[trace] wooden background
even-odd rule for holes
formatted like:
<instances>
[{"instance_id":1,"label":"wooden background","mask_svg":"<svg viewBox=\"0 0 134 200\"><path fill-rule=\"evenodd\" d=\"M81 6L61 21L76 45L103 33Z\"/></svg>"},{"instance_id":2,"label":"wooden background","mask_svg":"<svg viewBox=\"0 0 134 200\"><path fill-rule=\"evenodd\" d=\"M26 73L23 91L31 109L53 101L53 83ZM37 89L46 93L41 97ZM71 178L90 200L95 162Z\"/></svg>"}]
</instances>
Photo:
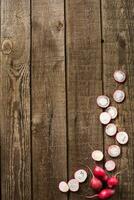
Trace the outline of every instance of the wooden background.
<instances>
[{"instance_id":1,"label":"wooden background","mask_svg":"<svg viewBox=\"0 0 134 200\"><path fill-rule=\"evenodd\" d=\"M112 97L113 91L118 88L125 90L127 98L123 104L118 105L113 102L117 107L119 111L119 116L116 122L120 130L127 130L130 138L128 145L122 148L122 156L116 159L117 172L127 167L127 171L123 173L120 179L120 186L114 200L134 200L134 191L133 187L134 181L134 0L0 0L1 14L1 27L0 68L0 151L1 200L80 200L85 199L75 194L61 194L57 187L60 180L67 180L72 176L72 172L79 162L85 162L86 158L91 155L92 149L100 149L106 152L106 159L109 158L106 151L109 144L114 144L113 139L109 139L104 133L104 129L99 122L98 118L99 114L102 110L97 107L95 102L98 95L105 94ZM126 70L128 77L127 82L123 85L116 84L112 75L115 69L122 69ZM90 159L89 165L92 167L93 161Z\"/></svg>"}]
</instances>

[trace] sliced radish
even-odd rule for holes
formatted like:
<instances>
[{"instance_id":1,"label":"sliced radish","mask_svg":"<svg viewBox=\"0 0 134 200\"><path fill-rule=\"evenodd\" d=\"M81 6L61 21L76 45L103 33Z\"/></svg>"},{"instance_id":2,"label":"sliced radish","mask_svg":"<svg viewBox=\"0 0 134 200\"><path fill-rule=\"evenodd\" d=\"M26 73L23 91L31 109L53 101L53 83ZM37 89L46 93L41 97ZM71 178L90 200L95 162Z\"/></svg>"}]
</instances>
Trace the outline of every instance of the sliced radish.
<instances>
[{"instance_id":1,"label":"sliced radish","mask_svg":"<svg viewBox=\"0 0 134 200\"><path fill-rule=\"evenodd\" d=\"M112 157L117 157L121 154L121 150L119 146L115 145L110 145L112 146L109 146L108 150L108 154Z\"/></svg>"},{"instance_id":2,"label":"sliced radish","mask_svg":"<svg viewBox=\"0 0 134 200\"><path fill-rule=\"evenodd\" d=\"M122 83L126 80L126 76L125 72L124 72L120 70L116 70L114 73L114 77L115 81L120 82L118 83Z\"/></svg>"},{"instance_id":3,"label":"sliced radish","mask_svg":"<svg viewBox=\"0 0 134 200\"><path fill-rule=\"evenodd\" d=\"M102 112L100 115L100 122L105 125L109 123L111 119L111 115L110 114L106 112Z\"/></svg>"},{"instance_id":4,"label":"sliced radish","mask_svg":"<svg viewBox=\"0 0 134 200\"><path fill-rule=\"evenodd\" d=\"M87 172L85 170L81 169L77 171L76 171L74 175L74 177L77 181L78 179L79 184L80 183L86 182L85 181L87 178Z\"/></svg>"},{"instance_id":5,"label":"sliced radish","mask_svg":"<svg viewBox=\"0 0 134 200\"><path fill-rule=\"evenodd\" d=\"M118 132L116 136L116 140L121 144L126 144L128 141L128 134L125 132Z\"/></svg>"},{"instance_id":6,"label":"sliced radish","mask_svg":"<svg viewBox=\"0 0 134 200\"><path fill-rule=\"evenodd\" d=\"M117 114L117 110L116 107L112 106L111 106L107 108L106 111L107 112L110 114L112 119L115 119L116 118L118 113Z\"/></svg>"},{"instance_id":7,"label":"sliced radish","mask_svg":"<svg viewBox=\"0 0 134 200\"><path fill-rule=\"evenodd\" d=\"M70 191L75 192L77 192L79 189L79 184L78 180L74 179L71 179L70 181L69 179L68 186L70 190Z\"/></svg>"},{"instance_id":8,"label":"sliced radish","mask_svg":"<svg viewBox=\"0 0 134 200\"><path fill-rule=\"evenodd\" d=\"M120 103L124 101L125 97L125 92L121 90L116 90L113 95L114 100L118 103Z\"/></svg>"},{"instance_id":9,"label":"sliced radish","mask_svg":"<svg viewBox=\"0 0 134 200\"><path fill-rule=\"evenodd\" d=\"M107 171L113 171L114 170L116 166L114 161L112 160L108 160L107 162L106 160L105 167Z\"/></svg>"},{"instance_id":10,"label":"sliced radish","mask_svg":"<svg viewBox=\"0 0 134 200\"><path fill-rule=\"evenodd\" d=\"M116 134L117 130L117 128L115 124L113 123L111 123L107 125L105 129L106 134L109 136L114 136Z\"/></svg>"},{"instance_id":11,"label":"sliced radish","mask_svg":"<svg viewBox=\"0 0 134 200\"><path fill-rule=\"evenodd\" d=\"M101 161L103 159L103 155L102 151L98 150L96 150L92 152L92 156L93 160L97 161Z\"/></svg>"},{"instance_id":12,"label":"sliced radish","mask_svg":"<svg viewBox=\"0 0 134 200\"><path fill-rule=\"evenodd\" d=\"M107 96L103 95L99 96L98 95L97 101L97 105L102 108L105 108L109 106L110 102L109 98Z\"/></svg>"},{"instance_id":13,"label":"sliced radish","mask_svg":"<svg viewBox=\"0 0 134 200\"><path fill-rule=\"evenodd\" d=\"M69 189L68 184L64 181L63 181L59 183L59 189L60 191L65 193L69 191Z\"/></svg>"}]
</instances>

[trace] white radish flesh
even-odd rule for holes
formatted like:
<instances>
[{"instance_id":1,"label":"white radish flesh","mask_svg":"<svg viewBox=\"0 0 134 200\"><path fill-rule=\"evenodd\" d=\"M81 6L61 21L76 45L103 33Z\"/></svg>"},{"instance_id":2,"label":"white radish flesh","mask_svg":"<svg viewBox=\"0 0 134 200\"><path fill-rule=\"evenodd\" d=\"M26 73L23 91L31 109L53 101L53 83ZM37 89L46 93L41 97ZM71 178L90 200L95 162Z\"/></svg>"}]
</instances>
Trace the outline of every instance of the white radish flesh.
<instances>
[{"instance_id":1,"label":"white radish flesh","mask_svg":"<svg viewBox=\"0 0 134 200\"><path fill-rule=\"evenodd\" d=\"M69 188L67 183L63 181L59 183L59 189L60 191L65 193L69 191Z\"/></svg>"},{"instance_id":2,"label":"white radish flesh","mask_svg":"<svg viewBox=\"0 0 134 200\"><path fill-rule=\"evenodd\" d=\"M109 123L111 119L111 118L110 114L106 112L102 112L100 115L100 122L105 125Z\"/></svg>"},{"instance_id":3,"label":"white radish flesh","mask_svg":"<svg viewBox=\"0 0 134 200\"><path fill-rule=\"evenodd\" d=\"M85 181L87 178L87 172L85 170L81 169L77 171L76 171L74 175L74 177L77 181L78 179L79 184L80 183L86 182Z\"/></svg>"},{"instance_id":4,"label":"white radish flesh","mask_svg":"<svg viewBox=\"0 0 134 200\"><path fill-rule=\"evenodd\" d=\"M97 105L102 108L105 108L109 106L110 102L109 98L107 96L103 95L99 96L98 95L97 101Z\"/></svg>"},{"instance_id":5,"label":"white radish flesh","mask_svg":"<svg viewBox=\"0 0 134 200\"><path fill-rule=\"evenodd\" d=\"M93 160L97 161L101 161L102 160L104 156L102 152L103 151L97 150L96 150L92 152L92 156Z\"/></svg>"},{"instance_id":6,"label":"white radish flesh","mask_svg":"<svg viewBox=\"0 0 134 200\"><path fill-rule=\"evenodd\" d=\"M124 72L121 70L116 70L114 73L114 77L115 81L120 82L118 83L122 83L126 80L126 76L125 72Z\"/></svg>"},{"instance_id":7,"label":"white radish flesh","mask_svg":"<svg viewBox=\"0 0 134 200\"><path fill-rule=\"evenodd\" d=\"M106 126L105 131L108 136L114 136L116 134L117 130L117 128L115 124L114 123L110 123Z\"/></svg>"},{"instance_id":8,"label":"white radish flesh","mask_svg":"<svg viewBox=\"0 0 134 200\"><path fill-rule=\"evenodd\" d=\"M114 100L118 103L119 103L123 102L125 98L125 94L124 91L120 90L116 90L113 95Z\"/></svg>"},{"instance_id":9,"label":"white radish flesh","mask_svg":"<svg viewBox=\"0 0 134 200\"><path fill-rule=\"evenodd\" d=\"M108 154L112 157L117 157L121 154L121 150L119 146L115 145L110 145L112 146L109 146L108 150Z\"/></svg>"},{"instance_id":10,"label":"white radish flesh","mask_svg":"<svg viewBox=\"0 0 134 200\"><path fill-rule=\"evenodd\" d=\"M126 144L128 141L128 134L125 132L118 132L116 136L116 140L121 144Z\"/></svg>"},{"instance_id":11,"label":"white radish flesh","mask_svg":"<svg viewBox=\"0 0 134 200\"><path fill-rule=\"evenodd\" d=\"M116 107L112 106L111 106L107 108L106 111L107 112L110 114L112 119L115 119L116 118L118 113L117 114L117 110Z\"/></svg>"},{"instance_id":12,"label":"white radish flesh","mask_svg":"<svg viewBox=\"0 0 134 200\"><path fill-rule=\"evenodd\" d=\"M71 179L70 181L69 179L68 186L70 190L70 191L75 192L77 192L79 189L79 184L78 180L74 179Z\"/></svg>"},{"instance_id":13,"label":"white radish flesh","mask_svg":"<svg viewBox=\"0 0 134 200\"><path fill-rule=\"evenodd\" d=\"M114 170L116 166L114 161L112 160L108 160L107 162L106 160L105 167L107 171L113 171Z\"/></svg>"}]
</instances>

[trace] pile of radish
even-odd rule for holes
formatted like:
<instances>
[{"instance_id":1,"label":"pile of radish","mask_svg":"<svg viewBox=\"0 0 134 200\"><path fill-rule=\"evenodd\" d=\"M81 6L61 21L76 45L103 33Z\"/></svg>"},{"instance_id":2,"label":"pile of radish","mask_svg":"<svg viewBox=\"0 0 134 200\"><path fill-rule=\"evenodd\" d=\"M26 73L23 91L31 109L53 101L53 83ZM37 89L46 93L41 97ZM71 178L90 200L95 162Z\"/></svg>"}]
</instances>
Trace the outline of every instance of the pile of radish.
<instances>
[{"instance_id":1,"label":"pile of radish","mask_svg":"<svg viewBox=\"0 0 134 200\"><path fill-rule=\"evenodd\" d=\"M114 195L115 193L115 189L117 185L118 187L119 181L119 179L115 176L117 175L113 176L109 176L104 169L99 166L95 166L92 173L91 169L88 166L88 168L90 171L92 175L92 177L90 181L89 180L89 185L93 190L97 192L98 193L92 196L85 196L85 197L90 199L96 197L98 197L98 199L108 199Z\"/></svg>"}]
</instances>

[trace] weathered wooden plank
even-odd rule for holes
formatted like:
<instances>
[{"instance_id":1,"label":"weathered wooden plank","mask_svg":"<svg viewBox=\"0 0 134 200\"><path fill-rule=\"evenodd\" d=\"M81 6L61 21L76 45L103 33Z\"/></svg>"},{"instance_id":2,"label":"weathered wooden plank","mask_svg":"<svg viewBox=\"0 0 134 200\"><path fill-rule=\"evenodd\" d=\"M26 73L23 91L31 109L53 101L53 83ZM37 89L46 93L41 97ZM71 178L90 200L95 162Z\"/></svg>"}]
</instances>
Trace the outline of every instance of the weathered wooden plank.
<instances>
[{"instance_id":1,"label":"weathered wooden plank","mask_svg":"<svg viewBox=\"0 0 134 200\"><path fill-rule=\"evenodd\" d=\"M33 199L36 200L38 199L43 200L63 200L67 199L67 196L60 193L58 189L58 181L66 179L67 173L66 131L66 105L65 82L65 66L64 43L64 0L52 0L54 1L40 0L41 1L32 0L32 70L32 142L33 150L32 148L33 172Z\"/></svg>"},{"instance_id":2,"label":"weathered wooden plank","mask_svg":"<svg viewBox=\"0 0 134 200\"><path fill-rule=\"evenodd\" d=\"M102 0L102 8L103 30L103 35L104 43L103 47L104 71L104 89L105 93L112 97L113 91L118 88L123 89L126 93L126 99L123 104L117 105L112 99L112 104L118 108L119 116L116 123L120 130L125 130L128 132L130 139L128 145L122 147L122 153L121 157L116 159L117 167L117 171L122 170L127 167L129 169L121 175L120 184L119 190L117 194L113 199L123 200L127 199L130 200L134 199L134 192L133 188L134 178L133 174L134 172L134 156L133 158L134 150L134 144L133 142L134 138L133 134L134 130L133 124L134 114L134 93L133 89L134 85L134 59L133 55L134 49L134 41L133 37L134 33L134 13L133 15L134 7L134 0L117 0L119 1L113 0L114 1L108 0ZM125 69L128 75L128 78L125 84L121 85L115 83L113 79L113 72L117 69ZM105 137L105 146L107 150L109 144L115 143L113 139L109 139L108 137Z\"/></svg>"},{"instance_id":3,"label":"weathered wooden plank","mask_svg":"<svg viewBox=\"0 0 134 200\"><path fill-rule=\"evenodd\" d=\"M97 96L102 94L102 81L101 58L101 40L100 17L100 5L97 0L93 0L89 1L88 0L82 1L70 0L66 1L67 25L67 47L66 45L67 53L67 79L68 87L67 85L68 95L67 93L68 99L68 155L69 175L71 178L74 167L79 166L79 162L86 163L85 159L90 156L90 162L87 163L92 167L93 163L91 157L91 153L93 149L98 149L103 150L103 135L102 128L99 121L99 114L101 111L101 109L97 108L96 101ZM71 194L69 199L77 199L77 200L82 198L77 195Z\"/></svg>"},{"instance_id":4,"label":"weathered wooden plank","mask_svg":"<svg viewBox=\"0 0 134 200\"><path fill-rule=\"evenodd\" d=\"M1 199L4 200L31 200L31 173L30 138L30 102L29 75L30 43L30 0L1 0L1 53L0 65L1 71L0 76L1 96L0 101L1 109L0 107L1 116L0 120L1 128Z\"/></svg>"}]
</instances>

